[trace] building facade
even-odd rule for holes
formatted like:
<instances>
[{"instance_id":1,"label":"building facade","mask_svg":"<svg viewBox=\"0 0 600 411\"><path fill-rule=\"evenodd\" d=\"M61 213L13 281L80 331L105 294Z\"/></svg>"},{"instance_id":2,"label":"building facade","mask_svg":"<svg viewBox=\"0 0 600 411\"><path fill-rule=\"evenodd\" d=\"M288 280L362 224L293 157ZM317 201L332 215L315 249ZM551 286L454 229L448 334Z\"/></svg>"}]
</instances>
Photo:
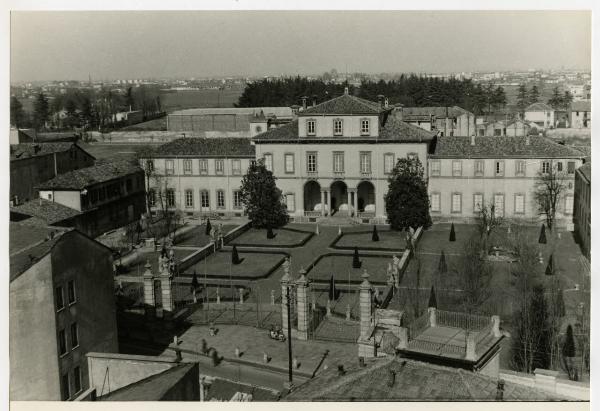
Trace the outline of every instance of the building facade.
<instances>
[{"instance_id":1,"label":"building facade","mask_svg":"<svg viewBox=\"0 0 600 411\"><path fill-rule=\"evenodd\" d=\"M75 230L64 232L37 226L25 226L11 222L10 229L9 343L10 363L10 400L66 400L74 398L89 387L86 353L90 351L107 352L118 352L116 313L114 296L112 251L106 247Z\"/></svg>"},{"instance_id":2,"label":"building facade","mask_svg":"<svg viewBox=\"0 0 600 411\"><path fill-rule=\"evenodd\" d=\"M455 137L441 138L437 140L435 152L429 157L429 193L432 218L440 220L469 220L475 217L482 205L495 205L495 212L507 218L533 222L540 218L534 194L541 176L555 169L564 179L565 190L558 208L557 219L568 225L572 224L574 193L575 171L582 163L582 153L544 138L535 136L524 137L513 137L503 136L491 139L486 137Z\"/></svg>"},{"instance_id":3,"label":"building facade","mask_svg":"<svg viewBox=\"0 0 600 411\"><path fill-rule=\"evenodd\" d=\"M582 100L573 102L570 109L570 123L572 128L591 128L591 100Z\"/></svg>"},{"instance_id":4,"label":"building facade","mask_svg":"<svg viewBox=\"0 0 600 411\"><path fill-rule=\"evenodd\" d=\"M458 106L450 106L448 107L404 107L401 109L402 113L402 120L410 124L415 125L429 131L436 131L439 136L470 136L476 134L476 116L472 113Z\"/></svg>"},{"instance_id":5,"label":"building facade","mask_svg":"<svg viewBox=\"0 0 600 411\"><path fill-rule=\"evenodd\" d=\"M534 123L540 128L545 129L549 128L554 127L555 123L554 114L554 109L548 105L544 103L534 103L526 107L524 111L524 120L530 122Z\"/></svg>"},{"instance_id":6,"label":"building facade","mask_svg":"<svg viewBox=\"0 0 600 411\"><path fill-rule=\"evenodd\" d=\"M535 125L520 120L508 121L501 120L493 122L483 123L477 125L477 136L482 136L493 137L504 136L523 137L530 134Z\"/></svg>"},{"instance_id":7,"label":"building facade","mask_svg":"<svg viewBox=\"0 0 600 411\"><path fill-rule=\"evenodd\" d=\"M574 203L575 215L574 219L575 231L577 235L584 253L589 260L591 252L591 163L588 162L578 169L575 175L575 198Z\"/></svg>"}]
</instances>

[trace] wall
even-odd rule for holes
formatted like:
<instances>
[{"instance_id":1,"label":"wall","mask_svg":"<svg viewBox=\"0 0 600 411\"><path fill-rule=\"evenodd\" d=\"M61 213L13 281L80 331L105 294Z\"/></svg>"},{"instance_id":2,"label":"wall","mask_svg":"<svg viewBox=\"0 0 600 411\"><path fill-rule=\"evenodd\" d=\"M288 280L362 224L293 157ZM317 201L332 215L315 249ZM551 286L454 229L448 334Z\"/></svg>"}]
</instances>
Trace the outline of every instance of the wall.
<instances>
[{"instance_id":1,"label":"wall","mask_svg":"<svg viewBox=\"0 0 600 411\"><path fill-rule=\"evenodd\" d=\"M178 114L169 114L167 126L169 131L173 131L184 132L189 131L193 132L198 131L209 131L244 132L248 133L250 129L249 118L251 117L247 114L196 114L192 115Z\"/></svg>"},{"instance_id":2,"label":"wall","mask_svg":"<svg viewBox=\"0 0 600 411\"><path fill-rule=\"evenodd\" d=\"M80 191L65 191L43 190L39 190L39 197L51 201L55 202L74 209L80 211L82 210L81 200L81 196Z\"/></svg>"},{"instance_id":3,"label":"wall","mask_svg":"<svg viewBox=\"0 0 600 411\"><path fill-rule=\"evenodd\" d=\"M575 178L574 210L575 214L574 220L575 226L575 230L577 234L584 253L589 260L591 252L591 185L578 169Z\"/></svg>"},{"instance_id":4,"label":"wall","mask_svg":"<svg viewBox=\"0 0 600 411\"><path fill-rule=\"evenodd\" d=\"M79 347L73 348L69 337L67 346L69 352L59 360L60 375L69 373L72 381L74 367L79 366L81 370L83 391L89 387L86 356L89 351L102 352L118 352L118 341L114 292L112 253L109 249L76 231L71 231L63 236L53 249L52 259L54 286L63 286L66 301L68 280L74 280L76 292L76 302L57 313L56 318L57 329L64 329L70 338L70 325L76 321L79 331ZM71 394L76 394L71 380Z\"/></svg>"},{"instance_id":5,"label":"wall","mask_svg":"<svg viewBox=\"0 0 600 411\"><path fill-rule=\"evenodd\" d=\"M368 119L370 122L370 136L375 137L379 135L379 116L359 116L361 115L352 116L316 115L314 116L305 115L298 119L298 135L301 137L307 137L307 132L306 125L308 120L316 120L316 137L334 137L333 126L334 119L343 119L343 132L342 136L347 137L357 137L361 136L361 119Z\"/></svg>"},{"instance_id":6,"label":"wall","mask_svg":"<svg viewBox=\"0 0 600 411\"><path fill-rule=\"evenodd\" d=\"M90 352L86 354L87 360L87 369L90 371L88 376L91 388L95 388L98 397L151 376L165 371L179 364L171 357L166 357L146 356L122 354L107 354L95 352ZM110 377L110 384L107 382Z\"/></svg>"},{"instance_id":7,"label":"wall","mask_svg":"<svg viewBox=\"0 0 600 411\"><path fill-rule=\"evenodd\" d=\"M570 381L562 378L550 377L543 374L548 372L545 370L535 370L534 375L501 369L499 373L498 377L510 383L536 388L571 400L590 401L590 388L589 384L578 382Z\"/></svg>"},{"instance_id":8,"label":"wall","mask_svg":"<svg viewBox=\"0 0 600 411\"><path fill-rule=\"evenodd\" d=\"M570 111L570 121L571 127L580 129L583 128L591 128L591 112L583 111L575 112L577 111Z\"/></svg>"},{"instance_id":9,"label":"wall","mask_svg":"<svg viewBox=\"0 0 600 411\"><path fill-rule=\"evenodd\" d=\"M535 112L525 112L525 117L524 115L526 121L530 121L536 123L544 123L539 127L548 128L554 124L554 112L550 111L537 111Z\"/></svg>"},{"instance_id":10,"label":"wall","mask_svg":"<svg viewBox=\"0 0 600 411\"><path fill-rule=\"evenodd\" d=\"M58 350L56 329L55 308L53 289L51 258L49 254L10 283L9 294L9 335L10 387L10 400L61 400L59 369L58 364Z\"/></svg>"},{"instance_id":11,"label":"wall","mask_svg":"<svg viewBox=\"0 0 600 411\"><path fill-rule=\"evenodd\" d=\"M199 401L200 397L199 370L199 365L197 362L180 380L169 389L161 399L161 401Z\"/></svg>"}]
</instances>

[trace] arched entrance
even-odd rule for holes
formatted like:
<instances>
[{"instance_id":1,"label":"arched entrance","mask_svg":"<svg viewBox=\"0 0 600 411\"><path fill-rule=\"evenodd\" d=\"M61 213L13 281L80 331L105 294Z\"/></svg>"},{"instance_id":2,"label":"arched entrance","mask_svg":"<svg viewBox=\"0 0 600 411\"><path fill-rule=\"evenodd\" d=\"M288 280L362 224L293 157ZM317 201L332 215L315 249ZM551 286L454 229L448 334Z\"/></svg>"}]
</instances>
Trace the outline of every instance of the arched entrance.
<instances>
[{"instance_id":1,"label":"arched entrance","mask_svg":"<svg viewBox=\"0 0 600 411\"><path fill-rule=\"evenodd\" d=\"M340 206L348 203L348 192L347 185L342 181L336 181L331 184L330 188L331 194L331 205L332 215L340 211ZM342 210L347 211L347 206L342 208Z\"/></svg>"},{"instance_id":2,"label":"arched entrance","mask_svg":"<svg viewBox=\"0 0 600 411\"><path fill-rule=\"evenodd\" d=\"M313 180L307 182L304 186L304 211L313 211L317 204L321 203L321 188L319 183Z\"/></svg>"},{"instance_id":3,"label":"arched entrance","mask_svg":"<svg viewBox=\"0 0 600 411\"><path fill-rule=\"evenodd\" d=\"M362 181L357 187L357 204L358 212L375 212L375 189L372 183L368 181Z\"/></svg>"}]
</instances>

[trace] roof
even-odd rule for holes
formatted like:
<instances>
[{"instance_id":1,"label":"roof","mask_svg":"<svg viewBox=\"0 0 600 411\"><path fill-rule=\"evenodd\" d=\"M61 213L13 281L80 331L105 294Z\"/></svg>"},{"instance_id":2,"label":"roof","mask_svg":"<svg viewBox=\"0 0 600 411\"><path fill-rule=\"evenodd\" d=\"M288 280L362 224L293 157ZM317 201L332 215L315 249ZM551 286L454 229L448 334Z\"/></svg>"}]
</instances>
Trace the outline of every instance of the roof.
<instances>
[{"instance_id":1,"label":"roof","mask_svg":"<svg viewBox=\"0 0 600 411\"><path fill-rule=\"evenodd\" d=\"M81 190L87 187L100 183L105 182L139 172L144 172L138 165L126 160L117 162L105 163L60 174L54 178L45 182L39 184L36 188L40 190Z\"/></svg>"},{"instance_id":2,"label":"roof","mask_svg":"<svg viewBox=\"0 0 600 411\"><path fill-rule=\"evenodd\" d=\"M218 378L217 377L210 385L206 397L209 401L211 400L228 401L238 392L252 395L252 401L277 401L281 395L278 392L265 388L245 384Z\"/></svg>"},{"instance_id":3,"label":"roof","mask_svg":"<svg viewBox=\"0 0 600 411\"><path fill-rule=\"evenodd\" d=\"M10 280L11 282L42 258L49 253L64 231L59 230L41 225L30 225L10 222L9 225L9 243L10 265Z\"/></svg>"},{"instance_id":4,"label":"roof","mask_svg":"<svg viewBox=\"0 0 600 411\"><path fill-rule=\"evenodd\" d=\"M400 116L392 112L385 120L378 137L366 137L362 136L350 137L298 137L298 122L297 120L277 128L276 127L254 137L253 140L257 142L269 142L288 141L297 142L308 141L312 142L319 141L332 141L339 142L344 140L349 141L363 140L371 142L375 141L380 142L386 142L390 141L397 142L427 142L432 140L435 136L435 132L431 132L400 120Z\"/></svg>"},{"instance_id":5,"label":"roof","mask_svg":"<svg viewBox=\"0 0 600 411\"><path fill-rule=\"evenodd\" d=\"M590 112L591 110L591 101L589 100L581 100L579 101L575 101L571 103L571 107L570 110L573 111L577 111Z\"/></svg>"},{"instance_id":6,"label":"roof","mask_svg":"<svg viewBox=\"0 0 600 411\"><path fill-rule=\"evenodd\" d=\"M525 112L546 111L555 111L552 107L547 104L539 102L532 104L525 108Z\"/></svg>"},{"instance_id":7,"label":"roof","mask_svg":"<svg viewBox=\"0 0 600 411\"><path fill-rule=\"evenodd\" d=\"M49 201L45 199L38 198L14 207L11 207L11 211L17 212L23 214L29 215L33 217L37 217L43 220L48 224L51 225L58 222L69 219L81 214L80 212L74 209L55 202Z\"/></svg>"},{"instance_id":8,"label":"roof","mask_svg":"<svg viewBox=\"0 0 600 411\"><path fill-rule=\"evenodd\" d=\"M82 150L83 149L72 142L51 142L47 143L24 143L11 145L11 161L19 160L32 157L48 155L50 154L68 151L74 146L76 146Z\"/></svg>"},{"instance_id":9,"label":"roof","mask_svg":"<svg viewBox=\"0 0 600 411\"><path fill-rule=\"evenodd\" d=\"M448 117L451 118L460 116L464 114L473 114L468 111L458 106L432 106L428 107L403 107L402 111L404 116L410 116L409 118L413 116L429 116L433 115L437 118L444 118Z\"/></svg>"},{"instance_id":10,"label":"roof","mask_svg":"<svg viewBox=\"0 0 600 411\"><path fill-rule=\"evenodd\" d=\"M587 180L589 182L591 182L591 164L592 163L588 162L587 163L581 166L578 170Z\"/></svg>"},{"instance_id":11,"label":"roof","mask_svg":"<svg viewBox=\"0 0 600 411\"><path fill-rule=\"evenodd\" d=\"M157 401L163 399L170 389L177 384L195 369L198 374L197 364L195 363L187 363L183 364L179 364L167 370L118 389L97 399L104 401ZM184 398L181 400L194 400L194 398ZM199 379L197 374L195 380Z\"/></svg>"},{"instance_id":12,"label":"roof","mask_svg":"<svg viewBox=\"0 0 600 411\"><path fill-rule=\"evenodd\" d=\"M188 156L201 157L249 157L254 158L255 154L255 148L251 143L250 138L223 137L225 138L183 138L175 140L155 148L152 157Z\"/></svg>"},{"instance_id":13,"label":"roof","mask_svg":"<svg viewBox=\"0 0 600 411\"><path fill-rule=\"evenodd\" d=\"M313 107L310 107L298 114L300 116L308 116L316 114L335 115L352 115L356 114L371 115L378 115L383 112L391 110L394 107L383 108L377 103L347 94L340 95L341 96L328 100Z\"/></svg>"},{"instance_id":14,"label":"roof","mask_svg":"<svg viewBox=\"0 0 600 411\"><path fill-rule=\"evenodd\" d=\"M361 401L378 400L383 401L398 400L409 401L413 400L424 401L458 401L495 400L497 391L497 380L479 373L395 357L374 360L364 368L354 365L342 376L338 376L337 371L332 368L301 385L283 400L290 401L348 401L357 400ZM503 400L545 401L560 399L542 391L505 381ZM389 386L390 371L395 372L394 386Z\"/></svg>"},{"instance_id":15,"label":"roof","mask_svg":"<svg viewBox=\"0 0 600 411\"><path fill-rule=\"evenodd\" d=\"M439 137L437 140L434 154L430 155L431 158L583 158L582 153L565 145L561 145L543 137L537 136L529 136L530 145L526 144L527 138L520 136L499 136L492 138L475 136L475 145L471 145L471 137L455 136Z\"/></svg>"},{"instance_id":16,"label":"roof","mask_svg":"<svg viewBox=\"0 0 600 411\"><path fill-rule=\"evenodd\" d=\"M262 111L266 117L292 117L293 113L291 107L241 107L239 108L195 108L175 111L169 114L170 116L185 115L251 115L258 114Z\"/></svg>"}]
</instances>

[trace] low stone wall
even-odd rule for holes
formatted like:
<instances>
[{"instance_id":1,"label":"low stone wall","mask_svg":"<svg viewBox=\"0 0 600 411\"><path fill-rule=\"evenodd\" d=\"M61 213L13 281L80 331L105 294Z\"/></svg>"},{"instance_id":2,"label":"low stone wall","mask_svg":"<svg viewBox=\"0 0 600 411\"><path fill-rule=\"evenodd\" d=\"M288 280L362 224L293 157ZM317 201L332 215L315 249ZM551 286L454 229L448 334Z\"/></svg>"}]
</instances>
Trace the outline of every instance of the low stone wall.
<instances>
[{"instance_id":1,"label":"low stone wall","mask_svg":"<svg viewBox=\"0 0 600 411\"><path fill-rule=\"evenodd\" d=\"M529 374L506 370L500 370L498 377L508 382L538 389L554 394L560 397L564 397L570 399L588 401L590 400L590 388L589 384L567 380L558 377L558 371L553 371L540 369L536 369L533 374Z\"/></svg>"}]
</instances>

